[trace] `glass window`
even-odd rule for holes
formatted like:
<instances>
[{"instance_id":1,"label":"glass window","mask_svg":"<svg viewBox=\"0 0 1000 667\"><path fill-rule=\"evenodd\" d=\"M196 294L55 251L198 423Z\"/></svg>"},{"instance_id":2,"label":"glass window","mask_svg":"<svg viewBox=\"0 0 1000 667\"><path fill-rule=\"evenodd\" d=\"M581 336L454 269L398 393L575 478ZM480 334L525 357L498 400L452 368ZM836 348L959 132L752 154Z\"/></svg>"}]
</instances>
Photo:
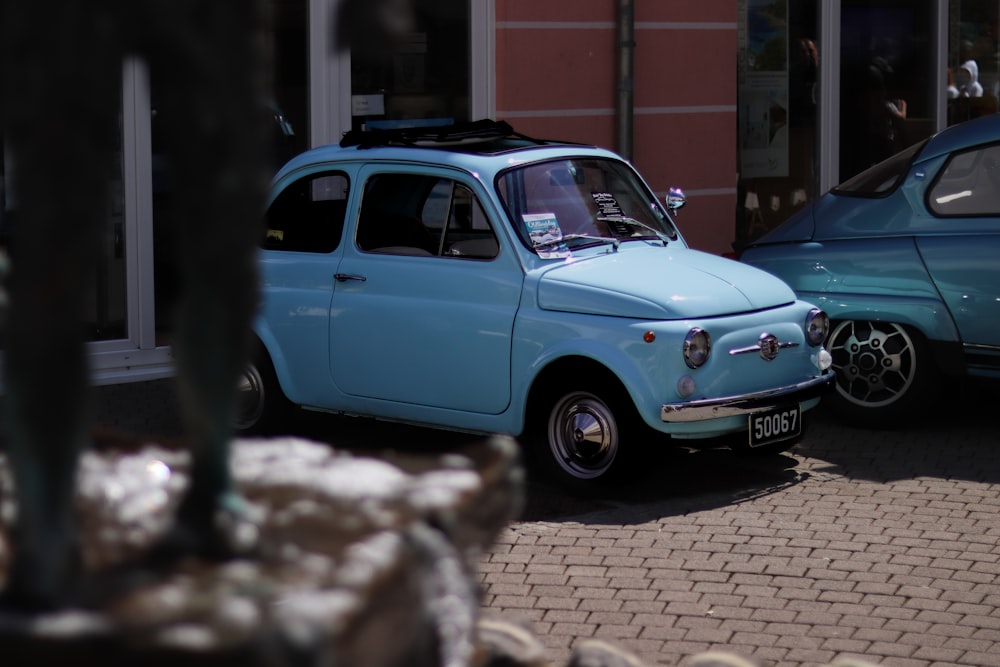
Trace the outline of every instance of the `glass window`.
<instances>
[{"instance_id":1,"label":"glass window","mask_svg":"<svg viewBox=\"0 0 1000 667\"><path fill-rule=\"evenodd\" d=\"M997 100L1000 93L1000 75L998 71L1000 20L998 2L994 0L951 0L949 4L949 37L945 92L948 110L948 125L955 124L998 110Z\"/></svg>"},{"instance_id":2,"label":"glass window","mask_svg":"<svg viewBox=\"0 0 1000 667\"><path fill-rule=\"evenodd\" d=\"M386 128L396 125L437 124L469 121L469 43L470 21L468 0L412 0L411 4L415 17L415 30L391 53L378 55L351 53L352 130Z\"/></svg>"},{"instance_id":3,"label":"glass window","mask_svg":"<svg viewBox=\"0 0 1000 667\"><path fill-rule=\"evenodd\" d=\"M479 201L468 187L452 180L425 175L388 173L375 175L366 183L358 226L357 246L367 252L408 255L457 257L467 259L490 259L498 255L499 247L495 234Z\"/></svg>"},{"instance_id":4,"label":"glass window","mask_svg":"<svg viewBox=\"0 0 1000 667\"><path fill-rule=\"evenodd\" d=\"M330 253L338 247L343 230L349 181L346 175L338 172L313 175L301 179L286 187L276 198L267 211L265 232L262 244L263 249L321 253Z\"/></svg>"},{"instance_id":5,"label":"glass window","mask_svg":"<svg viewBox=\"0 0 1000 667\"><path fill-rule=\"evenodd\" d=\"M736 246L741 247L773 228L817 196L819 179L818 166L820 61L823 56L819 35L819 1L743 0L740 4L737 73L739 179L737 197Z\"/></svg>"},{"instance_id":6,"label":"glass window","mask_svg":"<svg viewBox=\"0 0 1000 667\"><path fill-rule=\"evenodd\" d=\"M839 194L859 196L876 197L889 195L903 179L908 171L912 162L926 143L926 139L919 143L868 169L832 189L832 191Z\"/></svg>"},{"instance_id":7,"label":"glass window","mask_svg":"<svg viewBox=\"0 0 1000 667\"><path fill-rule=\"evenodd\" d=\"M937 88L927 83L938 79L934 43L935 3L928 0L843 0L841 12L840 142L840 172L838 180L842 182L932 134L936 128Z\"/></svg>"},{"instance_id":8,"label":"glass window","mask_svg":"<svg viewBox=\"0 0 1000 667\"><path fill-rule=\"evenodd\" d=\"M928 205L931 211L940 216L963 216L1000 215L1000 145L995 144L991 146L978 148L951 156L933 185L928 192Z\"/></svg>"}]
</instances>

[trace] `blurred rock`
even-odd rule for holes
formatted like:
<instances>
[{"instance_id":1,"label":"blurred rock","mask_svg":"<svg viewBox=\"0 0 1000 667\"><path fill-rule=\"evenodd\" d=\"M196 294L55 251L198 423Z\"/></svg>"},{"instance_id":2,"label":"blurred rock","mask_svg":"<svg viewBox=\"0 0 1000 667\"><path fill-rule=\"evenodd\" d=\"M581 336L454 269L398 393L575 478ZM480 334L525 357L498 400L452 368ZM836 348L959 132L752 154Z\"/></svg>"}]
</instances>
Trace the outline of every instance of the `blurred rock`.
<instances>
[{"instance_id":1,"label":"blurred rock","mask_svg":"<svg viewBox=\"0 0 1000 667\"><path fill-rule=\"evenodd\" d=\"M75 665L191 664L396 666L469 665L479 660L476 633L479 603L474 567L499 530L520 511L524 479L514 441L499 437L473 443L456 453L377 459L338 453L328 446L298 439L242 440L234 443L231 467L259 534L246 537L260 544L256 558L219 563L188 559L163 570L149 566L142 557L163 535L187 484L188 454L151 443L93 450L84 456L79 472L78 501L85 569L90 583L81 608L43 615L0 613L0 651L4 665L73 661ZM16 510L1 456L0 577L5 578L10 555L7 527Z\"/></svg>"}]
</instances>

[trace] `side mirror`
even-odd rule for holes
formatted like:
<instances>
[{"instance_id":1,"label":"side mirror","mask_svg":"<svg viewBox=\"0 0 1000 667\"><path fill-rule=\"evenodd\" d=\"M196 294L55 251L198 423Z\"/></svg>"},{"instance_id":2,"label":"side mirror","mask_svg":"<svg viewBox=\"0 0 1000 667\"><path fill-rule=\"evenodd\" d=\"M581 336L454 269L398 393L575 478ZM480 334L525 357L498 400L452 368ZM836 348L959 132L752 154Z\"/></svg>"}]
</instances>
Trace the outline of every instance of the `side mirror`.
<instances>
[{"instance_id":1,"label":"side mirror","mask_svg":"<svg viewBox=\"0 0 1000 667\"><path fill-rule=\"evenodd\" d=\"M673 187L669 189L668 193L665 199L666 206L670 211L675 213L686 204L686 198L683 192L680 188Z\"/></svg>"}]
</instances>

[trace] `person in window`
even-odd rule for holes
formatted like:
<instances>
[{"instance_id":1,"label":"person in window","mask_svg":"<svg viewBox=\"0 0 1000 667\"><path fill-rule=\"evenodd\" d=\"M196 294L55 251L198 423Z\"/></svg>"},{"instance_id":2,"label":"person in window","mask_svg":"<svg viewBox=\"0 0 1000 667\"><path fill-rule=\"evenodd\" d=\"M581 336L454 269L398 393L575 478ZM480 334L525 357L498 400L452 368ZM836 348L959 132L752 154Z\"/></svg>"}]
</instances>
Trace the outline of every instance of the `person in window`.
<instances>
[{"instance_id":1,"label":"person in window","mask_svg":"<svg viewBox=\"0 0 1000 667\"><path fill-rule=\"evenodd\" d=\"M958 93L957 97L968 98L975 98L982 97L984 92L983 88L979 80L979 70L978 65L975 60L968 60L960 66L957 72L957 89Z\"/></svg>"}]
</instances>

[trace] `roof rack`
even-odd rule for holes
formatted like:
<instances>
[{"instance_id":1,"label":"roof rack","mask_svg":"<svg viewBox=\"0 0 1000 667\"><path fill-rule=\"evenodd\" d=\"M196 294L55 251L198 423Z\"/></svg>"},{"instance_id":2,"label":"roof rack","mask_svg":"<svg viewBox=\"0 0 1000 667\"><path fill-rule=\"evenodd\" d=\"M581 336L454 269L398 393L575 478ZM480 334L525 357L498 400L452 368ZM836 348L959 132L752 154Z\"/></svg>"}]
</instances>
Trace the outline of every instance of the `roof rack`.
<instances>
[{"instance_id":1,"label":"roof rack","mask_svg":"<svg viewBox=\"0 0 1000 667\"><path fill-rule=\"evenodd\" d=\"M538 143L545 143L515 132L507 121L481 120L450 125L368 130L364 131L352 130L346 133L340 142L341 147L356 146L360 148L395 145L442 147L486 142L510 137L514 137Z\"/></svg>"}]
</instances>

